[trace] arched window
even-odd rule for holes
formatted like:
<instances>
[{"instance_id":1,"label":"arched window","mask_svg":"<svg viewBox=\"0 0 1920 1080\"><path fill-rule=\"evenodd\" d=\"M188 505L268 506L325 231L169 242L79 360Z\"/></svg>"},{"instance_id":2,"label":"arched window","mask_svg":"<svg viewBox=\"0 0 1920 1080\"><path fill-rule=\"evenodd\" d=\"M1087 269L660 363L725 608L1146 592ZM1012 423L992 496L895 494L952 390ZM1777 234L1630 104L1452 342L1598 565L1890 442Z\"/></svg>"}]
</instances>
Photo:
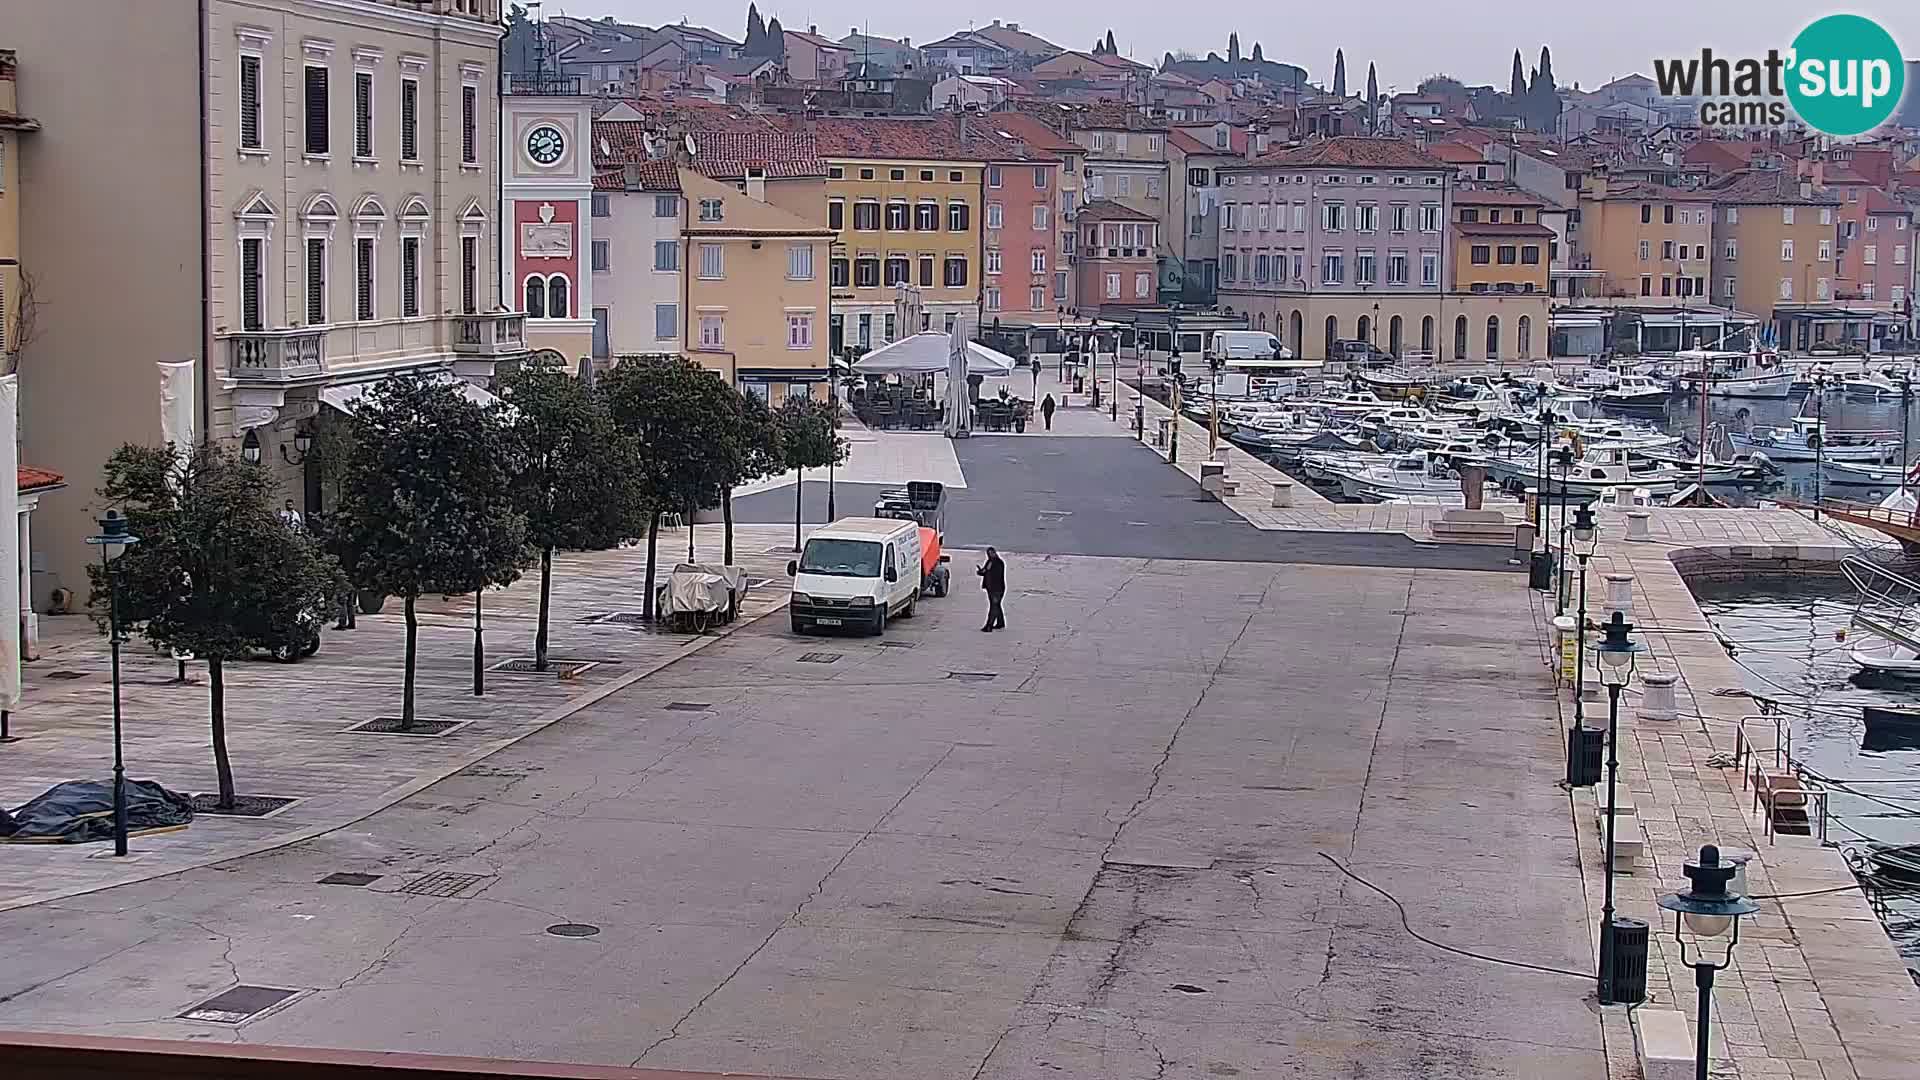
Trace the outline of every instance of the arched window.
<instances>
[{"instance_id":1,"label":"arched window","mask_svg":"<svg viewBox=\"0 0 1920 1080\"><path fill-rule=\"evenodd\" d=\"M534 274L526 278L524 287L525 313L529 318L543 318L564 319L570 317L569 294L569 279L563 274L544 275Z\"/></svg>"},{"instance_id":2,"label":"arched window","mask_svg":"<svg viewBox=\"0 0 1920 1080\"><path fill-rule=\"evenodd\" d=\"M1258 323L1257 328L1261 330L1266 330L1267 315L1264 311L1258 315Z\"/></svg>"},{"instance_id":3,"label":"arched window","mask_svg":"<svg viewBox=\"0 0 1920 1080\"><path fill-rule=\"evenodd\" d=\"M1423 316L1421 331L1421 351L1431 358L1435 345L1434 335L1435 331L1435 321L1433 316Z\"/></svg>"},{"instance_id":4,"label":"arched window","mask_svg":"<svg viewBox=\"0 0 1920 1080\"><path fill-rule=\"evenodd\" d=\"M1296 310L1291 313L1289 335L1291 339L1290 343L1297 356L1304 352L1303 317L1300 311Z\"/></svg>"},{"instance_id":5,"label":"arched window","mask_svg":"<svg viewBox=\"0 0 1920 1080\"><path fill-rule=\"evenodd\" d=\"M1519 316L1517 327L1517 347L1519 359L1524 360L1530 359L1531 339L1531 327L1530 316Z\"/></svg>"},{"instance_id":6,"label":"arched window","mask_svg":"<svg viewBox=\"0 0 1920 1080\"><path fill-rule=\"evenodd\" d=\"M1371 341L1370 331L1372 327L1370 317L1366 315L1360 315L1357 321L1357 328L1356 339L1362 341Z\"/></svg>"},{"instance_id":7,"label":"arched window","mask_svg":"<svg viewBox=\"0 0 1920 1080\"><path fill-rule=\"evenodd\" d=\"M1396 359L1400 358L1402 351L1403 321L1402 316L1396 314L1390 318L1389 341L1389 351Z\"/></svg>"},{"instance_id":8,"label":"arched window","mask_svg":"<svg viewBox=\"0 0 1920 1080\"><path fill-rule=\"evenodd\" d=\"M556 274L549 277L547 284L547 310L549 318L561 319L570 318L569 297L568 293L569 285L568 280L564 275Z\"/></svg>"},{"instance_id":9,"label":"arched window","mask_svg":"<svg viewBox=\"0 0 1920 1080\"><path fill-rule=\"evenodd\" d=\"M1338 329L1337 316L1329 315L1325 323L1325 358L1330 359L1336 357L1336 342L1338 338Z\"/></svg>"},{"instance_id":10,"label":"arched window","mask_svg":"<svg viewBox=\"0 0 1920 1080\"><path fill-rule=\"evenodd\" d=\"M1486 359L1497 359L1500 354L1500 326L1498 316L1489 316L1486 325Z\"/></svg>"},{"instance_id":11,"label":"arched window","mask_svg":"<svg viewBox=\"0 0 1920 1080\"><path fill-rule=\"evenodd\" d=\"M1468 318L1464 315L1459 315L1456 319L1454 331L1454 354L1453 359L1465 359L1467 355L1468 327Z\"/></svg>"},{"instance_id":12,"label":"arched window","mask_svg":"<svg viewBox=\"0 0 1920 1080\"><path fill-rule=\"evenodd\" d=\"M546 291L544 278L538 275L531 275L526 279L524 293L524 313L530 318L544 318L546 314Z\"/></svg>"}]
</instances>

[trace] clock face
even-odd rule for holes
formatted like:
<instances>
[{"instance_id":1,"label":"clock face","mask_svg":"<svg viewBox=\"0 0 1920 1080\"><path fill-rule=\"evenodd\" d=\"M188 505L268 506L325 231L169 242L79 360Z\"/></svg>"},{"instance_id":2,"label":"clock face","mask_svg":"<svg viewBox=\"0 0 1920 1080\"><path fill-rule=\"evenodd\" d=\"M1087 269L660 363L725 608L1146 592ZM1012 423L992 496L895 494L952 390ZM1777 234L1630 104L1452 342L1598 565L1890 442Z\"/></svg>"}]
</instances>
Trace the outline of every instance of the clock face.
<instances>
[{"instance_id":1,"label":"clock face","mask_svg":"<svg viewBox=\"0 0 1920 1080\"><path fill-rule=\"evenodd\" d=\"M559 161L564 151L564 138L560 130L552 126L543 125L532 130L527 139L527 151L532 160L539 164L549 166Z\"/></svg>"}]
</instances>

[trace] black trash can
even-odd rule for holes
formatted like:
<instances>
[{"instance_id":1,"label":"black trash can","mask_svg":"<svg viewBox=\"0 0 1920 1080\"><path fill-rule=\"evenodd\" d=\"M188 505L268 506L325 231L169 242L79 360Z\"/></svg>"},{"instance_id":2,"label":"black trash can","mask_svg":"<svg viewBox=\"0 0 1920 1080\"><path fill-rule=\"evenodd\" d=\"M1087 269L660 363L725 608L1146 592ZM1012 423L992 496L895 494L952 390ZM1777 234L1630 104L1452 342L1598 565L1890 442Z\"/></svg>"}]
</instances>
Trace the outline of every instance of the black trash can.
<instances>
[{"instance_id":1,"label":"black trash can","mask_svg":"<svg viewBox=\"0 0 1920 1080\"><path fill-rule=\"evenodd\" d=\"M1567 782L1570 787L1593 786L1601 780L1605 729L1581 727L1569 730L1567 766Z\"/></svg>"},{"instance_id":2,"label":"black trash can","mask_svg":"<svg viewBox=\"0 0 1920 1080\"><path fill-rule=\"evenodd\" d=\"M1554 590L1554 558L1552 552L1543 550L1532 553L1529 569L1529 588L1540 592L1549 592Z\"/></svg>"},{"instance_id":3,"label":"black trash can","mask_svg":"<svg viewBox=\"0 0 1920 1080\"><path fill-rule=\"evenodd\" d=\"M1611 981L1611 1002L1615 1004L1633 1004L1645 1001L1649 956L1649 926L1644 921L1615 915L1612 924Z\"/></svg>"}]
</instances>

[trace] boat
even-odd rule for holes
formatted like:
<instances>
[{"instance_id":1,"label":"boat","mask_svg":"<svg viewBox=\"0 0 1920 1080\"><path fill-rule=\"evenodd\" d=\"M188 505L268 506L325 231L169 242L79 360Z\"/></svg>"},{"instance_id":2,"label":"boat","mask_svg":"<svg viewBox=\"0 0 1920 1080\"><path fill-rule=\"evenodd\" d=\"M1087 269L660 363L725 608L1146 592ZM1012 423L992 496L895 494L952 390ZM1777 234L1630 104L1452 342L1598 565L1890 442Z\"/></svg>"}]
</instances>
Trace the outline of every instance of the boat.
<instances>
[{"instance_id":1,"label":"boat","mask_svg":"<svg viewBox=\"0 0 1920 1080\"><path fill-rule=\"evenodd\" d=\"M1426 393L1426 382L1422 379L1395 371L1374 372L1362 371L1353 376L1359 383L1383 398L1402 401L1419 399Z\"/></svg>"},{"instance_id":2,"label":"boat","mask_svg":"<svg viewBox=\"0 0 1920 1080\"><path fill-rule=\"evenodd\" d=\"M1303 402L1304 407L1332 415L1350 419L1392 407L1396 403L1384 400L1370 391L1358 390L1335 393Z\"/></svg>"},{"instance_id":3,"label":"boat","mask_svg":"<svg viewBox=\"0 0 1920 1080\"><path fill-rule=\"evenodd\" d=\"M1778 474L1780 470L1762 451L1725 458L1713 453L1688 455L1673 453L1660 449L1637 450L1634 455L1657 465L1664 466L1697 483L1724 484L1761 481Z\"/></svg>"},{"instance_id":4,"label":"boat","mask_svg":"<svg viewBox=\"0 0 1920 1080\"><path fill-rule=\"evenodd\" d=\"M1775 353L1756 353L1695 349L1677 352L1673 355L1682 368L1677 375L1680 392L1698 396L1703 390L1708 397L1735 398L1784 398L1789 397L1795 378Z\"/></svg>"},{"instance_id":5,"label":"boat","mask_svg":"<svg viewBox=\"0 0 1920 1080\"><path fill-rule=\"evenodd\" d=\"M1888 462L1899 457L1898 440L1876 437L1871 433L1832 433L1827 430L1823 419L1807 416L1793 416L1788 430L1762 426L1746 433L1738 432L1730 433L1730 440L1737 450L1762 451L1774 461Z\"/></svg>"},{"instance_id":6,"label":"boat","mask_svg":"<svg viewBox=\"0 0 1920 1080\"><path fill-rule=\"evenodd\" d=\"M1847 397L1874 400L1882 400L1898 397L1901 392L1900 386L1883 375L1859 374L1845 377L1841 382L1841 389Z\"/></svg>"},{"instance_id":7,"label":"boat","mask_svg":"<svg viewBox=\"0 0 1920 1080\"><path fill-rule=\"evenodd\" d=\"M1391 497L1460 494L1461 481L1452 456L1432 451L1390 456L1384 463L1355 457L1343 462L1319 462L1320 471L1338 480L1343 496L1373 501Z\"/></svg>"},{"instance_id":8,"label":"boat","mask_svg":"<svg viewBox=\"0 0 1920 1080\"><path fill-rule=\"evenodd\" d=\"M1599 403L1606 408L1627 411L1661 411L1666 408L1672 391L1669 385L1643 375L1621 374L1610 387L1603 389L1598 396Z\"/></svg>"},{"instance_id":9,"label":"boat","mask_svg":"<svg viewBox=\"0 0 1920 1080\"><path fill-rule=\"evenodd\" d=\"M1645 488L1650 495L1668 495L1691 479L1680 470L1667 466L1634 469L1629 447L1620 446L1591 446L1564 473L1549 462L1544 480L1556 494L1563 492L1570 497L1596 497L1610 487ZM1543 487L1536 446L1507 456L1493 455L1484 459L1491 477L1508 490Z\"/></svg>"},{"instance_id":10,"label":"boat","mask_svg":"<svg viewBox=\"0 0 1920 1080\"><path fill-rule=\"evenodd\" d=\"M1846 486L1889 487L1899 486L1905 478L1910 484L1914 479L1914 471L1910 467L1904 468L1896 462L1881 464L1822 460L1820 467L1821 475L1829 483Z\"/></svg>"}]
</instances>

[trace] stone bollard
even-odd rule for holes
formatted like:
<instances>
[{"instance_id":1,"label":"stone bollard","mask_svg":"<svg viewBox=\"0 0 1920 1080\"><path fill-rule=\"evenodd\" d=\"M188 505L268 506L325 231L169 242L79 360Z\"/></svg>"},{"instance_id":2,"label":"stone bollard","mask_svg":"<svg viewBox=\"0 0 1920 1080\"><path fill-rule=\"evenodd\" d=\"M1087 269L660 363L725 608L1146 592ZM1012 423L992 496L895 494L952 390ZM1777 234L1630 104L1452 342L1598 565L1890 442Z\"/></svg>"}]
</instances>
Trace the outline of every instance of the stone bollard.
<instances>
[{"instance_id":1,"label":"stone bollard","mask_svg":"<svg viewBox=\"0 0 1920 1080\"><path fill-rule=\"evenodd\" d=\"M1292 489L1293 485L1290 480L1279 480L1272 483L1272 506L1276 508L1285 508L1292 506Z\"/></svg>"},{"instance_id":2,"label":"stone bollard","mask_svg":"<svg viewBox=\"0 0 1920 1080\"><path fill-rule=\"evenodd\" d=\"M1634 509L1627 512L1627 526L1625 539L1629 541L1645 541L1650 539L1649 523L1651 515L1649 511L1642 509Z\"/></svg>"},{"instance_id":3,"label":"stone bollard","mask_svg":"<svg viewBox=\"0 0 1920 1080\"><path fill-rule=\"evenodd\" d=\"M1634 575L1623 573L1608 573L1603 575L1605 582L1604 598L1600 620L1604 621L1609 620L1613 612L1619 611L1630 621L1632 616Z\"/></svg>"},{"instance_id":4,"label":"stone bollard","mask_svg":"<svg viewBox=\"0 0 1920 1080\"><path fill-rule=\"evenodd\" d=\"M1578 630L1575 616L1563 615L1552 619L1555 666L1557 679L1560 684L1571 686L1576 680L1576 667L1578 663L1576 644Z\"/></svg>"},{"instance_id":5,"label":"stone bollard","mask_svg":"<svg viewBox=\"0 0 1920 1080\"><path fill-rule=\"evenodd\" d=\"M1666 672L1650 672L1643 676L1643 696L1637 715L1642 719L1658 721L1674 721L1678 712L1674 686L1678 678L1677 674Z\"/></svg>"}]
</instances>

